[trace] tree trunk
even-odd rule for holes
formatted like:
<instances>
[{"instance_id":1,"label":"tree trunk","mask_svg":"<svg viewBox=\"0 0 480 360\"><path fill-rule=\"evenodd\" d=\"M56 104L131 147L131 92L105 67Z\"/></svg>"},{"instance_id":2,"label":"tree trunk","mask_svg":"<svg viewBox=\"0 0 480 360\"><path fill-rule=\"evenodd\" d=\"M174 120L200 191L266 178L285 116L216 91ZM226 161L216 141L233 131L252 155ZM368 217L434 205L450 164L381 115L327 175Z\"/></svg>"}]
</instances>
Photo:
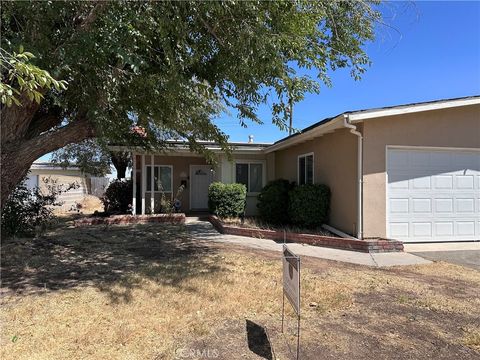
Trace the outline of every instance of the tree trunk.
<instances>
[{"instance_id":1,"label":"tree trunk","mask_svg":"<svg viewBox=\"0 0 480 360\"><path fill-rule=\"evenodd\" d=\"M111 152L111 157L112 163L114 166L117 172L117 179L122 179L126 177L126 171L130 163L130 156L128 152Z\"/></svg>"},{"instance_id":2,"label":"tree trunk","mask_svg":"<svg viewBox=\"0 0 480 360\"><path fill-rule=\"evenodd\" d=\"M5 141L2 133L1 160L0 166L1 168L1 209L3 210L5 203L11 193L27 173L33 162L41 156L58 149L70 143L82 141L94 135L93 129L88 122L86 118L78 118L68 124L53 131L45 132L37 136L30 139L25 138L28 128L24 126L24 133L17 132L14 137L12 132L9 132L9 142ZM2 126L7 122L13 122L10 116L8 119L2 119ZM18 123L23 121L19 118ZM8 114L13 115L14 113Z\"/></svg>"}]
</instances>

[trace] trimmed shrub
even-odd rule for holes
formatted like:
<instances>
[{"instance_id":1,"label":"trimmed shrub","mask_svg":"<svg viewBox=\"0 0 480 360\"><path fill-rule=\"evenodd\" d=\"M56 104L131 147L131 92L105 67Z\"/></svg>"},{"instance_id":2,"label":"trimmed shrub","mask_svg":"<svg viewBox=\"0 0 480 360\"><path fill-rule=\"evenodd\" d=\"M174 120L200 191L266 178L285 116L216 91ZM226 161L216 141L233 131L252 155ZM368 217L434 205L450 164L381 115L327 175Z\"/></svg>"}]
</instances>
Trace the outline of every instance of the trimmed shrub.
<instances>
[{"instance_id":1,"label":"trimmed shrub","mask_svg":"<svg viewBox=\"0 0 480 360\"><path fill-rule=\"evenodd\" d=\"M320 184L307 184L294 187L289 194L289 214L291 222L296 225L308 228L312 228L321 225L327 221L329 212L331 191L328 186Z\"/></svg>"},{"instance_id":2,"label":"trimmed shrub","mask_svg":"<svg viewBox=\"0 0 480 360\"><path fill-rule=\"evenodd\" d=\"M133 186L131 180L119 180L118 179L110 183L101 199L104 205L104 212L111 214L126 214L131 212L131 205L133 197Z\"/></svg>"},{"instance_id":3,"label":"trimmed shrub","mask_svg":"<svg viewBox=\"0 0 480 360\"><path fill-rule=\"evenodd\" d=\"M280 179L269 182L262 190L258 197L257 207L259 211L259 215L262 220L268 223L278 225L288 223L290 219L288 211L289 205L289 193L295 185L287 180L281 179Z\"/></svg>"},{"instance_id":4,"label":"trimmed shrub","mask_svg":"<svg viewBox=\"0 0 480 360\"><path fill-rule=\"evenodd\" d=\"M208 201L209 211L221 218L230 217L237 217L244 213L246 199L246 185L236 183L232 184L225 184L218 182L214 182L209 187L209 199Z\"/></svg>"}]
</instances>

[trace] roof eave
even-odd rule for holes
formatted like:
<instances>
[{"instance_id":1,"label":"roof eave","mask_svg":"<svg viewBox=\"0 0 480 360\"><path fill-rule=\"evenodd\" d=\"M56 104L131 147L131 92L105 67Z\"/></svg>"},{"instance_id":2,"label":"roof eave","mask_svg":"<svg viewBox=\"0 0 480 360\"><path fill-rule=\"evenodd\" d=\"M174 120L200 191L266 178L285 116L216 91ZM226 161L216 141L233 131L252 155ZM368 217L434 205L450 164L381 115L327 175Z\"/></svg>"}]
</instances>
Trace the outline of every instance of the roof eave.
<instances>
[{"instance_id":1,"label":"roof eave","mask_svg":"<svg viewBox=\"0 0 480 360\"><path fill-rule=\"evenodd\" d=\"M351 122L356 123L371 119L383 117L407 114L412 113L444 109L449 108L480 104L480 98L458 99L449 101L432 103L418 104L410 106L392 108L358 112L353 112L349 113L349 118Z\"/></svg>"},{"instance_id":2,"label":"roof eave","mask_svg":"<svg viewBox=\"0 0 480 360\"><path fill-rule=\"evenodd\" d=\"M338 129L343 127L344 114L341 114L332 119L332 120L311 129L303 133L300 133L295 136L285 140L276 143L270 146L264 150L266 154L276 151L311 140L315 138L319 137Z\"/></svg>"}]
</instances>

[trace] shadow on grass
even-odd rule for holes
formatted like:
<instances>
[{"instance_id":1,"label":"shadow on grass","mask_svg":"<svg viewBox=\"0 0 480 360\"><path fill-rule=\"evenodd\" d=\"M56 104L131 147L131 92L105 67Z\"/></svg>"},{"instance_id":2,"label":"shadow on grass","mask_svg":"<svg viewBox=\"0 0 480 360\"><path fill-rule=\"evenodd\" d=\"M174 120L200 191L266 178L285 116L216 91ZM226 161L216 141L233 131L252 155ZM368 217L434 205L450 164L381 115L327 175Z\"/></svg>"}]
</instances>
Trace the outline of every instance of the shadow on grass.
<instances>
[{"instance_id":1,"label":"shadow on grass","mask_svg":"<svg viewBox=\"0 0 480 360\"><path fill-rule=\"evenodd\" d=\"M215 250L204 243L195 239L180 225L148 224L142 225L77 228L59 228L44 236L34 239L12 239L2 244L2 284L3 292L12 291L19 293L31 293L43 290L56 291L81 286L93 285L102 291L107 292L114 302L129 302L131 298L131 291L140 285L141 280L149 279L158 283L182 288L186 291L192 291L183 285L183 281L189 278L205 276L222 270L214 260Z\"/></svg>"},{"instance_id":2,"label":"shadow on grass","mask_svg":"<svg viewBox=\"0 0 480 360\"><path fill-rule=\"evenodd\" d=\"M264 359L270 360L274 359L273 358L272 348L267 334L265 328L247 319L246 322L246 329L248 345L249 350Z\"/></svg>"}]
</instances>

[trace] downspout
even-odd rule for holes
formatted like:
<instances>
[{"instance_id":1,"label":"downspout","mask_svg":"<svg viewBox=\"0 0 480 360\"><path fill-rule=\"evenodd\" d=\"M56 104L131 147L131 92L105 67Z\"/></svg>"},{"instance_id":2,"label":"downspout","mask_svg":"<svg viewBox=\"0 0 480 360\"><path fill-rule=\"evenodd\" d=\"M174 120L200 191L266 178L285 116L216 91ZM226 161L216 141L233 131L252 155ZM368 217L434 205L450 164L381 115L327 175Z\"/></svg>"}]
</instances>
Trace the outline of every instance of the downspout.
<instances>
[{"instance_id":1,"label":"downspout","mask_svg":"<svg viewBox=\"0 0 480 360\"><path fill-rule=\"evenodd\" d=\"M358 148L357 149L357 187L358 185L357 192L357 238L361 240L363 239L363 138L362 133L358 131L356 126L350 123L349 115L347 113L344 117L344 127L349 129L352 134L356 135L358 139L357 144Z\"/></svg>"}]
</instances>

